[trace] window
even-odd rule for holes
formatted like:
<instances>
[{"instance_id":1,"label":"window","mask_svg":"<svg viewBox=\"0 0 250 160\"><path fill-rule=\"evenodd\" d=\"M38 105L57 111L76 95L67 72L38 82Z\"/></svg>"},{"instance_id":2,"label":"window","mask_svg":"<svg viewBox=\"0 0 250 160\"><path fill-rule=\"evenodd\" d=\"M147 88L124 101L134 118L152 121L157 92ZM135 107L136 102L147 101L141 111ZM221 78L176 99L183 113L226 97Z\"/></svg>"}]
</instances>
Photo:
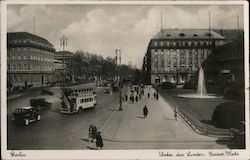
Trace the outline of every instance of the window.
<instances>
[{"instance_id":1,"label":"window","mask_svg":"<svg viewBox=\"0 0 250 160\"><path fill-rule=\"evenodd\" d=\"M13 60L17 59L16 58L15 53L13 56Z\"/></svg>"},{"instance_id":2,"label":"window","mask_svg":"<svg viewBox=\"0 0 250 160\"><path fill-rule=\"evenodd\" d=\"M176 46L176 42L174 40L173 45L174 46Z\"/></svg>"},{"instance_id":3,"label":"window","mask_svg":"<svg viewBox=\"0 0 250 160\"><path fill-rule=\"evenodd\" d=\"M189 63L192 64L192 58L189 58Z\"/></svg>"},{"instance_id":4,"label":"window","mask_svg":"<svg viewBox=\"0 0 250 160\"><path fill-rule=\"evenodd\" d=\"M29 69L27 68L27 64L24 64L24 70L25 70Z\"/></svg>"},{"instance_id":5,"label":"window","mask_svg":"<svg viewBox=\"0 0 250 160\"><path fill-rule=\"evenodd\" d=\"M188 41L188 46L191 46L191 41Z\"/></svg>"},{"instance_id":6,"label":"window","mask_svg":"<svg viewBox=\"0 0 250 160\"><path fill-rule=\"evenodd\" d=\"M197 46L198 45L196 40L195 42L194 40L194 46Z\"/></svg>"},{"instance_id":7,"label":"window","mask_svg":"<svg viewBox=\"0 0 250 160\"><path fill-rule=\"evenodd\" d=\"M171 64L171 60L169 59L167 59L167 64L170 65Z\"/></svg>"},{"instance_id":8,"label":"window","mask_svg":"<svg viewBox=\"0 0 250 160\"><path fill-rule=\"evenodd\" d=\"M203 41L200 41L200 46L203 46Z\"/></svg>"},{"instance_id":9,"label":"window","mask_svg":"<svg viewBox=\"0 0 250 160\"><path fill-rule=\"evenodd\" d=\"M170 42L168 40L166 43L167 46L170 46Z\"/></svg>"},{"instance_id":10,"label":"window","mask_svg":"<svg viewBox=\"0 0 250 160\"><path fill-rule=\"evenodd\" d=\"M189 70L192 71L192 66L191 67L190 65Z\"/></svg>"},{"instance_id":11,"label":"window","mask_svg":"<svg viewBox=\"0 0 250 160\"><path fill-rule=\"evenodd\" d=\"M21 70L21 64L18 64L18 70Z\"/></svg>"},{"instance_id":12,"label":"window","mask_svg":"<svg viewBox=\"0 0 250 160\"><path fill-rule=\"evenodd\" d=\"M154 46L157 46L157 41L155 41L154 44Z\"/></svg>"},{"instance_id":13,"label":"window","mask_svg":"<svg viewBox=\"0 0 250 160\"><path fill-rule=\"evenodd\" d=\"M160 44L160 46L163 46L163 41L161 41Z\"/></svg>"}]
</instances>

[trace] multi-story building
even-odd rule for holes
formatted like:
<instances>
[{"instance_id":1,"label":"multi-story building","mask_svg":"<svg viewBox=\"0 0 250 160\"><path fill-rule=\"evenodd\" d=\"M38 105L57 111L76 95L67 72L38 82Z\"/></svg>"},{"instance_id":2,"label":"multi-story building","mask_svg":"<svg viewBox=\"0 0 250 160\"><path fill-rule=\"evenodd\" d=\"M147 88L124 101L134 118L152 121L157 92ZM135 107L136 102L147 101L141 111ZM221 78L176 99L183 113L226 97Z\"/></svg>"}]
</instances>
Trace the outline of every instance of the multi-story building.
<instances>
[{"instance_id":1,"label":"multi-story building","mask_svg":"<svg viewBox=\"0 0 250 160\"><path fill-rule=\"evenodd\" d=\"M207 81L214 84L225 84L228 82L236 82L243 85L244 83L244 46L243 31L231 30L231 35L235 35L230 37L231 41L231 42L219 47L215 48L211 54L202 65L204 69L206 78Z\"/></svg>"},{"instance_id":2,"label":"multi-story building","mask_svg":"<svg viewBox=\"0 0 250 160\"><path fill-rule=\"evenodd\" d=\"M13 87L18 87L30 85L36 87L47 85L48 83L53 82L54 60L54 54L55 50L52 44L47 40L43 38L33 34L26 32L12 32L7 34L7 68L8 88L13 90Z\"/></svg>"},{"instance_id":3,"label":"multi-story building","mask_svg":"<svg viewBox=\"0 0 250 160\"><path fill-rule=\"evenodd\" d=\"M217 46L223 45L225 41L225 38L212 30L204 29L164 29L160 31L150 40L145 57L144 58L142 71L144 76L144 83L153 84L157 84L165 82L177 83L178 84L184 83L188 81L195 81L195 74L205 59L209 56L213 49Z\"/></svg>"}]
</instances>

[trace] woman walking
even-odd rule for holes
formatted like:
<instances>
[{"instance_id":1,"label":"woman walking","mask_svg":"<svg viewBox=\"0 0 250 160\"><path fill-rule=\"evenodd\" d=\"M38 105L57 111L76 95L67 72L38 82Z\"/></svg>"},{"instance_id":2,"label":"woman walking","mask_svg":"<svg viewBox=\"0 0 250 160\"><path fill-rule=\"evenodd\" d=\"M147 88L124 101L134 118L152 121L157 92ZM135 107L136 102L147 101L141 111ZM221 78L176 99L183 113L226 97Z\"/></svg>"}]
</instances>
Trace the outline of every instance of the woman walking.
<instances>
[{"instance_id":1,"label":"woman walking","mask_svg":"<svg viewBox=\"0 0 250 160\"><path fill-rule=\"evenodd\" d=\"M96 147L98 150L99 146L102 150L103 145L104 147L102 137L101 135L101 132L99 131L96 136Z\"/></svg>"}]
</instances>

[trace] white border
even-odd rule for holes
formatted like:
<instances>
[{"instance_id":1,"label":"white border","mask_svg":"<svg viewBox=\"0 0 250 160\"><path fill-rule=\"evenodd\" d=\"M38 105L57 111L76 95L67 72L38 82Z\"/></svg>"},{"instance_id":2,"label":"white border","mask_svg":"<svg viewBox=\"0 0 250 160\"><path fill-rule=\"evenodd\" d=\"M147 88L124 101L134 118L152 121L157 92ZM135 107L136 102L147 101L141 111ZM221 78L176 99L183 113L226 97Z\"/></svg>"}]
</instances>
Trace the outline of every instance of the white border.
<instances>
[{"instance_id":1,"label":"white border","mask_svg":"<svg viewBox=\"0 0 250 160\"><path fill-rule=\"evenodd\" d=\"M7 150L7 129L6 104L7 100L6 95L6 77L7 72L6 55L6 42L7 40L6 35L7 31L6 27L7 17L7 5L16 4L103 4L127 5L134 4L152 5L175 4L188 4L186 5L195 4L202 4L207 5L211 4L215 5L226 4L240 4L244 5L244 19L245 51L245 92L245 104L246 110L245 114L246 118L246 142L249 142L249 22L248 18L249 8L247 1L134 1L68 1L29 1L31 0L21 1L14 0L8 1L1 2L1 69L1 127L1 144L2 158L5 159L165 159L179 159L181 158L173 157L160 157L158 153L162 151L166 153L169 152L175 155L177 152L184 153L190 151L194 153L199 152L208 155L209 149L203 150L137 150L100 150L96 151L88 150L37 150L33 151L27 150L22 150L22 153L26 154L26 157L20 157L16 158L10 157L10 150ZM234 157L190 157L186 157L180 159L232 159L249 159L249 143L246 143L246 150L212 150L215 151L234 151L238 152L240 156Z\"/></svg>"}]
</instances>

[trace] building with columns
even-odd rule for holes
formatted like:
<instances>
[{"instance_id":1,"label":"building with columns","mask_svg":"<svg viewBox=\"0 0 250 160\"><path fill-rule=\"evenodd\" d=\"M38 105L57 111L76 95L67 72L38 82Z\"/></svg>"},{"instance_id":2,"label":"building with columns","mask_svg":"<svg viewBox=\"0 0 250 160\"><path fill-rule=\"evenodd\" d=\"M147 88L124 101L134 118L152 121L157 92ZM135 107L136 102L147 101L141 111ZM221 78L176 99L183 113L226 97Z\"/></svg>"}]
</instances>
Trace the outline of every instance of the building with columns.
<instances>
[{"instance_id":1,"label":"building with columns","mask_svg":"<svg viewBox=\"0 0 250 160\"><path fill-rule=\"evenodd\" d=\"M150 41L147 50L143 60L143 66L142 68L144 83L149 84L160 84L164 82L169 82L177 84L183 84L188 81L195 81L195 74L203 62L210 54L215 47L223 45L225 42L225 38L212 30L204 29L161 29Z\"/></svg>"},{"instance_id":2,"label":"building with columns","mask_svg":"<svg viewBox=\"0 0 250 160\"><path fill-rule=\"evenodd\" d=\"M54 54L55 50L52 44L47 40L43 38L33 34L26 32L12 32L7 34L7 71L8 85L8 89L11 90L16 87L28 86L29 85L35 87L45 86L49 83L53 82L54 62Z\"/></svg>"}]
</instances>

